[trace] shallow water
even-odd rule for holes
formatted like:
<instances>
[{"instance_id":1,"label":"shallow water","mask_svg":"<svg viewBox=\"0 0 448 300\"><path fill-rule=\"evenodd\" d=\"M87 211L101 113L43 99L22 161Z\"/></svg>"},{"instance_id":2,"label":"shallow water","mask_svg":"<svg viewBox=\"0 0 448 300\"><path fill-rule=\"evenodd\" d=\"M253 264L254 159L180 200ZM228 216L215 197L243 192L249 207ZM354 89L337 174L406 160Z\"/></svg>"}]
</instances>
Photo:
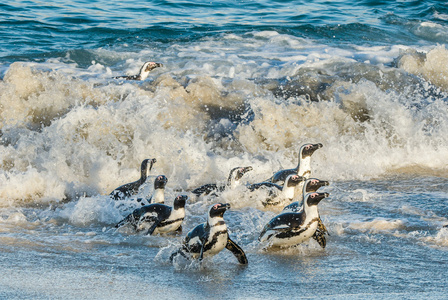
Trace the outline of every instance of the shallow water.
<instances>
[{"instance_id":1,"label":"shallow water","mask_svg":"<svg viewBox=\"0 0 448 300\"><path fill-rule=\"evenodd\" d=\"M438 1L361 1L356 4L345 1L270 1L213 1L164 1L127 4L102 1L60 1L44 5L36 1L15 1L0 5L0 235L1 262L0 299L122 299L131 295L146 298L251 298L412 299L446 298L448 234L447 221L448 168L447 37L448 6ZM267 250L256 241L264 225L282 209L264 209L260 202L267 192L249 193L244 185L224 192L219 198L190 196L182 235L144 236L112 227L137 206L133 200L117 203L107 196L114 188L138 178L141 160L148 158L158 159L139 197L151 195L153 178L161 173L168 177L166 198L169 205L175 197L206 183L225 182L229 171L236 166L252 166L254 170L243 176L243 183L261 182L278 169L295 167L300 146L310 142L325 145L312 155L312 176L330 182L323 190L331 195L319 204L319 212L330 233L324 250L313 240L291 249ZM183 235L204 219L209 206L218 201L231 203L232 209L224 214L232 237L245 250L250 264L241 267L228 250L202 262L169 261L170 254L180 245ZM165 67L154 70L144 82L113 80L112 76L136 74L144 61L162 62Z\"/></svg>"}]
</instances>

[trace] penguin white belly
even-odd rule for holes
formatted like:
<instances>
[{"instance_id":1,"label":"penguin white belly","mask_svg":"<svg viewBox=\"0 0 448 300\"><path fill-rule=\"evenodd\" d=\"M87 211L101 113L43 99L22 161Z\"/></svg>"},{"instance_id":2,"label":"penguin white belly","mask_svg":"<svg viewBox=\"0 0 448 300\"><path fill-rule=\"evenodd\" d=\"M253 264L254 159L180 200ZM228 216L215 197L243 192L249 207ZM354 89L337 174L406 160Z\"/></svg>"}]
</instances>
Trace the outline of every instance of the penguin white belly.
<instances>
[{"instance_id":1,"label":"penguin white belly","mask_svg":"<svg viewBox=\"0 0 448 300\"><path fill-rule=\"evenodd\" d=\"M217 237L216 243L214 243L212 247L204 253L204 256L209 256L214 255L218 253L224 249L226 245L228 240L228 235L226 230L225 234L224 232L220 233L219 234Z\"/></svg>"},{"instance_id":2,"label":"penguin white belly","mask_svg":"<svg viewBox=\"0 0 448 300\"><path fill-rule=\"evenodd\" d=\"M175 210L171 212L171 214L169 218L161 222L154 232L155 234L160 233L164 233L171 232L177 230L182 223L185 217L185 210L183 209L178 209L180 210Z\"/></svg>"},{"instance_id":3,"label":"penguin white belly","mask_svg":"<svg viewBox=\"0 0 448 300\"><path fill-rule=\"evenodd\" d=\"M157 227L154 232L154 234L165 233L174 231L178 229L181 224L183 220L179 220L162 227Z\"/></svg>"},{"instance_id":4,"label":"penguin white belly","mask_svg":"<svg viewBox=\"0 0 448 300\"><path fill-rule=\"evenodd\" d=\"M318 224L317 220L311 222L306 229L304 228L299 228L301 229L295 231L291 231L291 236L286 237L282 237L282 233L278 233L278 232L271 237L269 241L270 245L273 246L291 246L296 245L302 243L312 237L315 232L317 228ZM270 233L268 232L265 234L267 235ZM298 232L295 235L294 232Z\"/></svg>"}]
</instances>

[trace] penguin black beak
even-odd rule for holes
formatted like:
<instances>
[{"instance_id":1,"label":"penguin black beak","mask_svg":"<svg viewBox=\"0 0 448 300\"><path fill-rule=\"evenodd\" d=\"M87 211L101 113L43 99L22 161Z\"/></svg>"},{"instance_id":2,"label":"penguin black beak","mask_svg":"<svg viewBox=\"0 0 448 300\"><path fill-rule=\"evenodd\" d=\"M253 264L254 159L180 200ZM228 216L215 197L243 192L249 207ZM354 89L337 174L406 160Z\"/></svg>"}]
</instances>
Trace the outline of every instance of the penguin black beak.
<instances>
[{"instance_id":1,"label":"penguin black beak","mask_svg":"<svg viewBox=\"0 0 448 300\"><path fill-rule=\"evenodd\" d=\"M226 210L230 209L231 207L232 206L228 203L224 203L226 204L223 204L223 208Z\"/></svg>"},{"instance_id":2,"label":"penguin black beak","mask_svg":"<svg viewBox=\"0 0 448 300\"><path fill-rule=\"evenodd\" d=\"M153 63L148 64L148 66L147 66L145 71L149 72L150 71L154 69L159 67L163 67L163 64L159 63L151 62Z\"/></svg>"}]
</instances>

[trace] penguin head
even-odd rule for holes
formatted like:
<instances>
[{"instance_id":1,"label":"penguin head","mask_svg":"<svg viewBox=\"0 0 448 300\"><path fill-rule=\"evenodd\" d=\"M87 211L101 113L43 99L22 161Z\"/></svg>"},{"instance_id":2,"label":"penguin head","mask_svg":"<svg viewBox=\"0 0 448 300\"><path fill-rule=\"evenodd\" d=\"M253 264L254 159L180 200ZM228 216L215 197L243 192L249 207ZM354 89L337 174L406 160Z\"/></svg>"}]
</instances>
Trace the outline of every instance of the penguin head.
<instances>
[{"instance_id":1,"label":"penguin head","mask_svg":"<svg viewBox=\"0 0 448 300\"><path fill-rule=\"evenodd\" d=\"M247 167L238 167L236 171L235 180L237 180L241 179L244 174L254 169L250 166Z\"/></svg>"},{"instance_id":2,"label":"penguin head","mask_svg":"<svg viewBox=\"0 0 448 300\"><path fill-rule=\"evenodd\" d=\"M224 203L218 203L211 206L209 212L209 216L210 218L217 217L223 217L224 214L226 210L230 209L230 204Z\"/></svg>"},{"instance_id":3,"label":"penguin head","mask_svg":"<svg viewBox=\"0 0 448 300\"><path fill-rule=\"evenodd\" d=\"M306 193L315 192L321 187L330 185L328 181L324 181L314 178L310 178L312 179L308 179L305 184L305 189Z\"/></svg>"},{"instance_id":4,"label":"penguin head","mask_svg":"<svg viewBox=\"0 0 448 300\"><path fill-rule=\"evenodd\" d=\"M154 189L164 189L168 180L166 176L164 175L161 175L157 176L154 182Z\"/></svg>"},{"instance_id":5,"label":"penguin head","mask_svg":"<svg viewBox=\"0 0 448 300\"><path fill-rule=\"evenodd\" d=\"M320 201L329 196L329 193L318 193L314 192L312 193L308 193L306 196L306 202L307 206L313 206L319 204Z\"/></svg>"},{"instance_id":6,"label":"penguin head","mask_svg":"<svg viewBox=\"0 0 448 300\"><path fill-rule=\"evenodd\" d=\"M301 182L305 179L304 178L298 175L294 174L288 176L285 181L285 185L288 187L292 187L296 186Z\"/></svg>"},{"instance_id":7,"label":"penguin head","mask_svg":"<svg viewBox=\"0 0 448 300\"><path fill-rule=\"evenodd\" d=\"M303 145L300 149L300 154L303 159L307 157L309 157L318 149L323 147L324 146L320 143L316 144L307 144Z\"/></svg>"},{"instance_id":8,"label":"penguin head","mask_svg":"<svg viewBox=\"0 0 448 300\"><path fill-rule=\"evenodd\" d=\"M157 159L154 158L152 159L147 159L143 160L141 164L141 168L142 172L146 172L146 176L147 176L149 172L152 168Z\"/></svg>"},{"instance_id":9,"label":"penguin head","mask_svg":"<svg viewBox=\"0 0 448 300\"><path fill-rule=\"evenodd\" d=\"M180 195L176 197L174 201L173 206L175 210L180 208L184 208L186 204L187 199L188 201L188 196L186 195Z\"/></svg>"},{"instance_id":10,"label":"penguin head","mask_svg":"<svg viewBox=\"0 0 448 300\"><path fill-rule=\"evenodd\" d=\"M163 64L150 61L149 62L145 62L141 68L140 71L141 80L146 79L147 75L148 77L149 72L156 68L161 67L163 67Z\"/></svg>"}]
</instances>

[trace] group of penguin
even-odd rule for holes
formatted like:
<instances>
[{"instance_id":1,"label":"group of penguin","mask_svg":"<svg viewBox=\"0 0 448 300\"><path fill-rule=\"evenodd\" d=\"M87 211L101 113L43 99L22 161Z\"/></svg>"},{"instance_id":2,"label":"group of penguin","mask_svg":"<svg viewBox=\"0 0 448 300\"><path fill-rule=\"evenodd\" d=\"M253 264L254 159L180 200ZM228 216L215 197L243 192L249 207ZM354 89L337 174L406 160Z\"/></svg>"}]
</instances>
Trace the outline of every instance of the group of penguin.
<instances>
[{"instance_id":1,"label":"group of penguin","mask_svg":"<svg viewBox=\"0 0 448 300\"><path fill-rule=\"evenodd\" d=\"M261 188L269 189L268 197L261 202L266 207L284 207L282 212L270 220L264 227L258 239L261 243L265 243L270 247L287 247L297 245L311 238L315 239L323 249L326 245L326 236L328 232L320 218L317 206L320 201L328 197L329 193L320 193L316 191L321 187L328 186L328 182L313 178L309 178L311 173L311 156L318 149L323 146L319 144L304 144L299 151L299 161L296 168L278 171L270 178L260 183L246 185L249 191L254 191ZM165 197L164 192L168 179L163 175L157 175L154 181L154 191L151 197L147 199L136 199L142 206L136 209L117 224L116 228L130 226L137 232L142 232L149 235L174 232L178 233L182 232L182 223L185 217L185 206L189 197L185 195L180 195L175 198L172 207L164 204ZM178 255L198 260L215 255L225 248L231 251L235 256L240 264L247 264L248 260L242 248L230 238L224 218L224 213L230 208L230 204L224 203L215 203L209 209L206 222L198 225L187 233L180 248L171 255L171 261ZM121 186L115 189L110 193L110 197L117 201L127 199L138 194L139 189L144 185L149 173L156 162L155 158L143 160L141 164L141 176L139 180ZM213 183L206 184L190 191L197 196L208 195L218 196L224 190L234 188L240 184L240 179L253 167L238 167L231 170L226 185L220 185Z\"/></svg>"}]
</instances>

